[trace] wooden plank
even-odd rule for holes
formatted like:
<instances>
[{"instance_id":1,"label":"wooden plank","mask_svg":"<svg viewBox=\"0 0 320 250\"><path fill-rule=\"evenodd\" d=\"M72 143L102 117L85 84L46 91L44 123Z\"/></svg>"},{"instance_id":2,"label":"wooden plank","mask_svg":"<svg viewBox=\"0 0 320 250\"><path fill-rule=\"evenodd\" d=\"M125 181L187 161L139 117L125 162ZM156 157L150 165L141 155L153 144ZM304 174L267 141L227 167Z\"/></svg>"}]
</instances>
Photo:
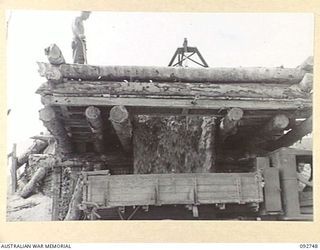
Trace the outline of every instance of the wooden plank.
<instances>
[{"instance_id":1,"label":"wooden plank","mask_svg":"<svg viewBox=\"0 0 320 250\"><path fill-rule=\"evenodd\" d=\"M282 201L284 206L285 216L289 218L290 217L294 218L300 214L300 208L298 190L298 185L296 165L296 156L292 154L288 154L285 148L280 149L270 153L270 157L272 166L278 168L280 172L280 177Z\"/></svg>"},{"instance_id":2,"label":"wooden plank","mask_svg":"<svg viewBox=\"0 0 320 250\"><path fill-rule=\"evenodd\" d=\"M263 169L263 174L265 182L264 190L264 194L265 200L264 198L265 209L267 213L278 213L282 211L281 193L280 184L279 173L279 169L277 168L273 168L267 167Z\"/></svg>"},{"instance_id":3,"label":"wooden plank","mask_svg":"<svg viewBox=\"0 0 320 250\"><path fill-rule=\"evenodd\" d=\"M52 68L57 69L63 77L71 79L94 80L92 81L101 80L109 81L116 80L127 80L134 81L136 80L147 81L151 80L156 81L166 81L173 82L175 81L188 82L257 82L298 83L306 72L298 68L270 68L256 67L246 68L242 67L236 68L204 68L170 67L140 66L99 66L75 64L63 64L58 67L55 67L47 63L38 62L40 76L46 76L50 81L50 75L46 74L48 71L52 71Z\"/></svg>"},{"instance_id":4,"label":"wooden plank","mask_svg":"<svg viewBox=\"0 0 320 250\"><path fill-rule=\"evenodd\" d=\"M144 98L143 97L137 98L133 98L123 97L119 98L113 97L108 98L104 97L72 97L68 96L60 97L62 96L47 96L43 97L46 101L47 105L59 106L59 105L82 106L84 105L89 106L91 105L96 106L111 106L120 105L138 107L169 108L167 109L176 108L201 109L209 110L214 109L218 110L236 107L246 110L252 110L254 105L254 110L293 110L307 108L312 108L312 100L298 99L294 101L290 100L264 99L249 99L245 98L234 100L226 98L205 99L199 98L195 104L193 101L195 99L184 99Z\"/></svg>"},{"instance_id":5,"label":"wooden plank","mask_svg":"<svg viewBox=\"0 0 320 250\"><path fill-rule=\"evenodd\" d=\"M94 175L88 172L89 186L90 191L88 199L97 203L102 204L107 198L107 206L114 206L150 205L161 204L191 204L199 201L201 204L222 203L234 203L257 202L261 202L262 198L260 190L261 186L257 180L256 173L225 174L221 173L195 174L161 174L139 175L126 175L118 176ZM194 185L196 179L196 191L198 201L194 200ZM108 191L108 195L106 199L106 182L109 182Z\"/></svg>"}]
</instances>

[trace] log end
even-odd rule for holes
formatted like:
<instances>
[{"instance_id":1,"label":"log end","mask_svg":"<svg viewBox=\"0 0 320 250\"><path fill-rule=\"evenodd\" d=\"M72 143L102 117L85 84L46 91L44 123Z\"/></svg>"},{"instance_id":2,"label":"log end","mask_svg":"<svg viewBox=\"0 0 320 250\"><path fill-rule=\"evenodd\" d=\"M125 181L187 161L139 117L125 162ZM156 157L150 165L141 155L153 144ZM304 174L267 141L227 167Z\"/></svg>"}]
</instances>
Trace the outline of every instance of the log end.
<instances>
[{"instance_id":1,"label":"log end","mask_svg":"<svg viewBox=\"0 0 320 250\"><path fill-rule=\"evenodd\" d=\"M314 61L313 56L309 56L299 67L301 69L307 71L312 72L313 70Z\"/></svg>"},{"instance_id":2,"label":"log end","mask_svg":"<svg viewBox=\"0 0 320 250\"><path fill-rule=\"evenodd\" d=\"M97 119L101 116L100 115L101 112L99 108L93 106L89 106L87 109L86 107L85 114L88 119Z\"/></svg>"},{"instance_id":3,"label":"log end","mask_svg":"<svg viewBox=\"0 0 320 250\"><path fill-rule=\"evenodd\" d=\"M243 114L243 110L239 108L232 108L228 113L228 118L232 121L238 121L242 118Z\"/></svg>"},{"instance_id":4,"label":"log end","mask_svg":"<svg viewBox=\"0 0 320 250\"><path fill-rule=\"evenodd\" d=\"M112 122L121 123L127 120L129 116L129 114L125 107L123 106L114 106L110 111L110 119Z\"/></svg>"},{"instance_id":5,"label":"log end","mask_svg":"<svg viewBox=\"0 0 320 250\"><path fill-rule=\"evenodd\" d=\"M282 130L286 128L289 124L289 118L286 116L282 114L278 115L277 115L273 118L272 123L274 129L278 129Z\"/></svg>"},{"instance_id":6,"label":"log end","mask_svg":"<svg viewBox=\"0 0 320 250\"><path fill-rule=\"evenodd\" d=\"M46 107L42 109L39 112L39 116L40 120L44 122L48 122L56 118L55 111L50 107Z\"/></svg>"},{"instance_id":7,"label":"log end","mask_svg":"<svg viewBox=\"0 0 320 250\"><path fill-rule=\"evenodd\" d=\"M55 44L51 44L50 46L45 49L45 55L47 56L48 60L51 64L56 65L64 64L65 62L65 60L59 47Z\"/></svg>"},{"instance_id":8,"label":"log end","mask_svg":"<svg viewBox=\"0 0 320 250\"><path fill-rule=\"evenodd\" d=\"M299 84L300 89L305 92L310 92L313 87L313 74L311 73L306 73L303 78Z\"/></svg>"}]
</instances>

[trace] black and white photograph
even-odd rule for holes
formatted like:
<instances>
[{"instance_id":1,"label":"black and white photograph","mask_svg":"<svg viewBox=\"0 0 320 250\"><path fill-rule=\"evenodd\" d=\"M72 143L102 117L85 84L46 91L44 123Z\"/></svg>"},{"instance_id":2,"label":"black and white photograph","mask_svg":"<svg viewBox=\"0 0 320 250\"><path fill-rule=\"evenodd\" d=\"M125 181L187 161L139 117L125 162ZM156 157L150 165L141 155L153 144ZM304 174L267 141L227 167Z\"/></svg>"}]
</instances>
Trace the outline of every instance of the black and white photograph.
<instances>
[{"instance_id":1,"label":"black and white photograph","mask_svg":"<svg viewBox=\"0 0 320 250\"><path fill-rule=\"evenodd\" d=\"M6 10L7 96L7 164L6 169L7 187L6 222L28 221L149 220L258 221L313 221L313 171L312 140L314 17L313 13L234 13L148 12L21 10Z\"/></svg>"}]
</instances>

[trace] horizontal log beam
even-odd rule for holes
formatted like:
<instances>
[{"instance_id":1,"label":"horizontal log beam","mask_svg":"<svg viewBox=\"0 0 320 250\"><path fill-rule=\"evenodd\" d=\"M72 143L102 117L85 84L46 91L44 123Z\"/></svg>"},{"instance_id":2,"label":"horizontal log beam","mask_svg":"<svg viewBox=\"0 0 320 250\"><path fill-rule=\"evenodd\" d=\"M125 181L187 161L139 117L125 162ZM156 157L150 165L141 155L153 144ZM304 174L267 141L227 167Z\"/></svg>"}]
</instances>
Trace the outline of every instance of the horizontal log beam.
<instances>
[{"instance_id":1,"label":"horizontal log beam","mask_svg":"<svg viewBox=\"0 0 320 250\"><path fill-rule=\"evenodd\" d=\"M238 97L253 98L277 98L282 99L309 98L308 94L303 92L289 84L281 84L251 83L234 84L230 83L193 83L143 82L88 82L68 81L63 83L52 86L43 84L37 91L38 94L44 95L49 94L79 96L98 96L105 95L106 97L114 95L121 96L156 96L191 97L193 98L198 96L203 97L227 97L234 98Z\"/></svg>"},{"instance_id":2,"label":"horizontal log beam","mask_svg":"<svg viewBox=\"0 0 320 250\"><path fill-rule=\"evenodd\" d=\"M123 80L133 81L137 80L142 81L147 81L151 80L156 81L166 81L173 82L177 81L186 82L242 82L257 82L280 83L299 83L302 79L305 73L305 71L299 68L265 68L261 67L243 68L196 68L174 67L131 66L99 66L75 64L63 64L56 68L64 78L73 79L91 80L95 81L100 80L113 81L118 80L122 81ZM40 75L50 80L50 75L46 74L46 72L51 72L53 67L53 66L47 63L38 62Z\"/></svg>"},{"instance_id":3,"label":"horizontal log beam","mask_svg":"<svg viewBox=\"0 0 320 250\"><path fill-rule=\"evenodd\" d=\"M139 97L135 98L125 97L121 98L113 97L105 98L107 97L83 97L61 96L53 96L47 95L42 97L47 105L57 106L55 105L84 106L111 106L122 105L130 107L141 107L164 108L170 109L175 108L185 108L199 110L217 110L238 107L244 110L287 110L312 109L312 100L298 99L293 100L261 99L239 98L234 100L227 98L203 99L198 99L195 104L194 99L186 98L175 99L171 98L149 98Z\"/></svg>"}]
</instances>

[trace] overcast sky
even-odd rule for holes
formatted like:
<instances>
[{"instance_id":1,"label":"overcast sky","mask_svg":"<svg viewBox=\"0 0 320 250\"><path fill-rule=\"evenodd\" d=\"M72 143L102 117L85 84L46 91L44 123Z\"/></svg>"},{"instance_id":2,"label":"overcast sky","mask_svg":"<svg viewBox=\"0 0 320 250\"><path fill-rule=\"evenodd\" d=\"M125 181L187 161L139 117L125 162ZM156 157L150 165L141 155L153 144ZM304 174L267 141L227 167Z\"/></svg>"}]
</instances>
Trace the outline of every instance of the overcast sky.
<instances>
[{"instance_id":1,"label":"overcast sky","mask_svg":"<svg viewBox=\"0 0 320 250\"><path fill-rule=\"evenodd\" d=\"M280 14L199 13L155 13L93 12L85 24L85 32L87 39L88 63L98 65L149 65L166 66L170 60L176 48L182 45L184 37L188 38L189 46L197 46L210 67L257 66L276 66L295 67L313 53L314 18L312 14ZM7 11L8 26L7 41L8 71L7 83L8 99L8 107L12 110L8 118L8 145L10 149L13 142L21 143L31 136L38 134L44 130L41 123L38 119L38 110L42 108L39 96L33 93L46 80L40 77L37 71L36 61L45 61L44 48L55 42L61 49L67 62L72 63L71 43L72 37L71 22L80 12L36 11Z\"/></svg>"}]
</instances>

